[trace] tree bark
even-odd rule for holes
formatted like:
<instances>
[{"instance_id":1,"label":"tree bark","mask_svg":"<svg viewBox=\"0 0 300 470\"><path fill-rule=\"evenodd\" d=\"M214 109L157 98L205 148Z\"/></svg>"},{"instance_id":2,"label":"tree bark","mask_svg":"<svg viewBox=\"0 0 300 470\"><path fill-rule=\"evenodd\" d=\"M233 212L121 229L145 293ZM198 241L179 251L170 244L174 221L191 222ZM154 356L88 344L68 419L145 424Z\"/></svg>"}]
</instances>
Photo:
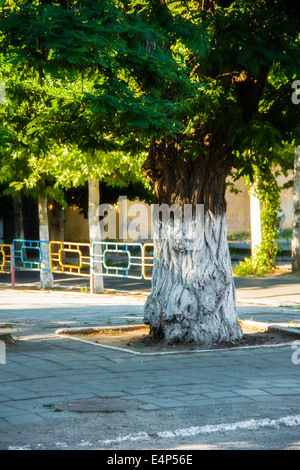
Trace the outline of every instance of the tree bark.
<instances>
[{"instance_id":1,"label":"tree bark","mask_svg":"<svg viewBox=\"0 0 300 470\"><path fill-rule=\"evenodd\" d=\"M52 202L53 207L52 211L51 230L51 239L54 240L60 241L64 241L64 215L63 208L60 204L55 201Z\"/></svg>"},{"instance_id":2,"label":"tree bark","mask_svg":"<svg viewBox=\"0 0 300 470\"><path fill-rule=\"evenodd\" d=\"M95 242L101 242L101 234L99 216L100 194L99 185L99 181L89 178L88 182L89 194L88 215L89 223L90 243L92 247ZM101 254L101 246L96 246L95 251L97 258L94 264L94 268L95 274L93 277L93 293L104 293L104 285L102 273L102 264L98 261Z\"/></svg>"},{"instance_id":3,"label":"tree bark","mask_svg":"<svg viewBox=\"0 0 300 470\"><path fill-rule=\"evenodd\" d=\"M230 255L227 240L225 185L227 166L215 150L213 158L205 159L200 158L195 160L178 157L180 152L180 144L172 142L162 141L153 146L143 167L144 174L151 180L157 197L158 204L179 204L182 208L188 203L193 210L193 214L187 224L175 224L172 219L161 224L159 230L154 233L154 262L151 293L146 302L144 312L144 322L150 326L150 335L154 340L163 339L170 344L193 342L207 345L224 342L234 342L242 338L242 333L237 318L235 292ZM203 210L203 217L197 217L195 210L198 204Z\"/></svg>"},{"instance_id":4,"label":"tree bark","mask_svg":"<svg viewBox=\"0 0 300 470\"><path fill-rule=\"evenodd\" d=\"M18 192L14 198L14 213L15 233L15 238L18 239L24 239L24 234L23 213L23 208L21 192Z\"/></svg>"},{"instance_id":5,"label":"tree bark","mask_svg":"<svg viewBox=\"0 0 300 470\"><path fill-rule=\"evenodd\" d=\"M237 320L235 297L235 288L232 275L231 261L227 241L227 224L225 215L214 215L207 213L204 217L204 226L193 222L189 233L184 233L182 237L173 239L155 238L154 265L152 279L152 290L145 305L144 322L150 325L150 333L153 339L163 339L171 344L193 342L210 345L214 343L235 341L241 338L241 330ZM194 247L190 250L191 242Z\"/></svg>"},{"instance_id":6,"label":"tree bark","mask_svg":"<svg viewBox=\"0 0 300 470\"><path fill-rule=\"evenodd\" d=\"M48 215L47 198L39 195L38 202L39 228L39 237L41 241L49 242L49 234ZM53 275L51 271L47 271L48 268L50 268L49 255L49 245L46 243L42 243L41 246L42 257L42 261L43 269L47 269L40 272L40 280L42 289L51 289L53 286Z\"/></svg>"},{"instance_id":7,"label":"tree bark","mask_svg":"<svg viewBox=\"0 0 300 470\"><path fill-rule=\"evenodd\" d=\"M295 273L300 273L300 147L296 147L295 152L294 177L294 202L293 206L294 210L293 226L292 243L292 271Z\"/></svg>"}]
</instances>

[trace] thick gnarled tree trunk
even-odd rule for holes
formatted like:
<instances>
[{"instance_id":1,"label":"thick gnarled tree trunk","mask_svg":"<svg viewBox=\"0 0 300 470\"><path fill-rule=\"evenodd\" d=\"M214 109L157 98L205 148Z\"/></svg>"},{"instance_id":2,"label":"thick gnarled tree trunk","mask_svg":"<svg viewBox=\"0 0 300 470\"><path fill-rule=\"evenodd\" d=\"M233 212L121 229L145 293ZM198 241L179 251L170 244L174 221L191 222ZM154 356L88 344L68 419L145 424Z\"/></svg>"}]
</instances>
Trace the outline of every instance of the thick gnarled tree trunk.
<instances>
[{"instance_id":1,"label":"thick gnarled tree trunk","mask_svg":"<svg viewBox=\"0 0 300 470\"><path fill-rule=\"evenodd\" d=\"M207 159L188 160L178 158L180 147L178 143L162 141L153 146L143 167L144 173L152 182L159 205L188 204L195 209L199 204L203 209L203 217L197 217L194 209L192 218L187 224L177 225L173 231L174 220L160 224L160 230L154 233L154 265L152 277L152 290L146 302L144 312L144 322L150 325L150 336L154 339L163 339L170 344L193 342L209 345L224 342L234 342L241 339L242 333L237 317L235 292L230 255L227 240L227 233L225 187L227 168L217 156L213 160Z\"/></svg>"},{"instance_id":2,"label":"thick gnarled tree trunk","mask_svg":"<svg viewBox=\"0 0 300 470\"><path fill-rule=\"evenodd\" d=\"M204 226L199 227L199 231L193 230L187 238L183 237L179 240L156 238L154 255L155 259L152 280L152 291L146 302L144 319L145 323L150 325L153 338L158 339L163 338L169 343L194 342L204 344L235 341L241 338L241 330L237 320L237 316L235 300L235 288L232 276L231 261L227 241L227 224L225 215L215 215L206 213L204 222Z\"/></svg>"}]
</instances>

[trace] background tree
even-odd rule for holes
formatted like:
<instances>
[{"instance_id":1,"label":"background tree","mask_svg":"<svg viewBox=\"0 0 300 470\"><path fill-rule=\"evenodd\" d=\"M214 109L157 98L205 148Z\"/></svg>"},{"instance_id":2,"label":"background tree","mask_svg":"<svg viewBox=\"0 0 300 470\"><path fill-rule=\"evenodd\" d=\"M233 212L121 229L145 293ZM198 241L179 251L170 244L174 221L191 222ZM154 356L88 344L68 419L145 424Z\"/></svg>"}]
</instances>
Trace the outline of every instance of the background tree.
<instances>
[{"instance_id":1,"label":"background tree","mask_svg":"<svg viewBox=\"0 0 300 470\"><path fill-rule=\"evenodd\" d=\"M48 83L43 82L35 70L26 73L24 68L11 63L15 58L12 52L6 51L9 59L1 69L1 76L7 85L6 102L0 109L2 124L6 131L5 140L6 149L2 153L1 158L0 181L10 183L6 193L12 195L16 200L20 200L21 194L33 196L38 202L39 228L39 236L41 241L49 241L47 202L48 197L62 201L62 191L53 187L54 180L40 167L38 173L33 173L32 168L37 166L41 155L48 151L49 143L40 129L36 135L33 131L35 124L36 116L46 108L52 105L51 91L47 93ZM53 277L52 272L43 270L40 274L42 288L52 288ZM17 238L24 238L21 232ZM43 245L43 250L47 250L47 245ZM49 254L45 252L46 260Z\"/></svg>"},{"instance_id":2,"label":"background tree","mask_svg":"<svg viewBox=\"0 0 300 470\"><path fill-rule=\"evenodd\" d=\"M280 123L275 127L261 107L264 92L271 72L279 64L291 81L299 69L299 50L296 45L299 34L299 21L295 20L295 4L288 2L233 2L191 2L185 10L185 2L179 2L182 9L196 27L207 33L209 44L208 50L187 54L187 61L194 66L189 78L205 87L192 102L194 115L186 114L184 131L174 137L166 135L153 141L143 171L152 180L158 202L170 204L177 203L205 204L205 225L197 230L197 248L190 253L183 244L172 240L156 239L156 261L153 273L153 287L145 307L145 321L150 324L153 337L164 338L170 342L197 341L208 343L238 340L241 335L236 319L234 288L226 237L226 222L225 179L233 167L241 174L253 174L254 163L262 169L263 164L271 166L274 144L280 145ZM271 102L279 105L278 98L282 99L280 79L280 73L274 75L279 79ZM173 2L168 2L173 20L176 6ZM254 150L264 141L270 145L259 146L259 152ZM182 240L188 239L187 234L182 234ZM290 91L284 98L290 101Z\"/></svg>"},{"instance_id":3,"label":"background tree","mask_svg":"<svg viewBox=\"0 0 300 470\"><path fill-rule=\"evenodd\" d=\"M10 2L3 2L3 19L1 26L3 33L1 47L5 58L2 72L9 94L8 104L2 114L4 125L10 129L13 137L12 146L15 157L3 160L2 177L10 182L10 187L19 190L25 188L38 196L41 234L44 240L48 240L47 197L63 202L61 188L75 187L88 181L90 189L90 242L100 241L99 222L95 212L99 205L99 180L106 178L108 183L121 186L127 185L131 178L141 180L136 169L140 163L137 158L131 163L128 155L121 155L119 148L124 146L124 142L111 141L112 120L104 105L97 123L91 123L89 106L84 103L84 96L93 90L96 79L99 84L109 75L109 70L117 67L113 57L116 32L116 24L112 30L110 17L116 13L110 2L98 2L96 9L93 2L84 2L83 8L77 8L77 2ZM96 292L104 291L100 275L97 279L100 284Z\"/></svg>"}]
</instances>

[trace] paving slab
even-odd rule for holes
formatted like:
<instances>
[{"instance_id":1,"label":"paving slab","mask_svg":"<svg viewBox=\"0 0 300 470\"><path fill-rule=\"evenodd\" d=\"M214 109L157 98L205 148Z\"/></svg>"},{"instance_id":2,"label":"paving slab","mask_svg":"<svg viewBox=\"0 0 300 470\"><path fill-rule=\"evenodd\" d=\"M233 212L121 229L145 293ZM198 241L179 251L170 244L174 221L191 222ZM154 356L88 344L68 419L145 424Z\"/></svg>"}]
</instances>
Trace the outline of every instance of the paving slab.
<instances>
[{"instance_id":1,"label":"paving slab","mask_svg":"<svg viewBox=\"0 0 300 470\"><path fill-rule=\"evenodd\" d=\"M0 289L0 324L11 324L11 330L18 341L18 346L6 349L6 364L0 364L0 449L21 445L34 448L39 444L45 448L60 448L59 443L65 448L79 448L82 436L86 436L92 447L97 448L101 442L134 432L156 433L160 430L168 431L179 427L222 423L235 420L265 417L280 419L285 416L295 416L299 415L300 381L300 365L293 363L292 356L295 351L290 345L249 350L212 351L187 355L144 357L137 357L130 354L56 336L54 331L63 326L98 326L127 324L132 321L132 312L136 315L135 322L141 322L146 295L120 294L97 296L69 292L15 291ZM300 312L297 304L286 306L248 304L238 303L238 318L277 323L300 322ZM78 406L89 406L97 400L116 400L116 404L129 403L124 414L116 408L107 413L91 410L67 411L68 403L78 400ZM92 439L91 435L97 435L98 444ZM38 440L38 436L42 436L42 444ZM140 449L145 444L140 440Z\"/></svg>"}]
</instances>

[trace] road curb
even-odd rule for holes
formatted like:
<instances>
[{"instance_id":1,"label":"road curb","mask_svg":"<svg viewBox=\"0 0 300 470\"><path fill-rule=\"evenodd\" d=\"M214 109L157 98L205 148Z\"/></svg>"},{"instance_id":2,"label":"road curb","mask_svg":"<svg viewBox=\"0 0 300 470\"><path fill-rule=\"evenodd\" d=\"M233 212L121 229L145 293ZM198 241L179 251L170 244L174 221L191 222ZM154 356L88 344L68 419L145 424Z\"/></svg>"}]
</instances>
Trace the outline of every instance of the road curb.
<instances>
[{"instance_id":1,"label":"road curb","mask_svg":"<svg viewBox=\"0 0 300 470\"><path fill-rule=\"evenodd\" d=\"M162 352L144 353L125 348L101 344L102 343L94 343L90 341L72 336L78 334L87 334L94 333L105 330L118 330L123 329L127 331L139 329L146 325L140 324L136 324L134 325L103 327L81 327L60 328L55 331L56 336L65 339L67 338L94 346L105 348L137 356L161 356L172 355L206 353L229 352L239 350L249 350L261 348L275 348L287 346L292 346L295 340L290 342L279 343L249 346L234 346L230 348L204 349L198 349L186 351L170 351ZM248 325L255 326L266 331L284 331L292 335L299 335L300 339L300 329L296 330L290 327L283 327L279 325L249 320L241 320L241 323Z\"/></svg>"}]
</instances>

